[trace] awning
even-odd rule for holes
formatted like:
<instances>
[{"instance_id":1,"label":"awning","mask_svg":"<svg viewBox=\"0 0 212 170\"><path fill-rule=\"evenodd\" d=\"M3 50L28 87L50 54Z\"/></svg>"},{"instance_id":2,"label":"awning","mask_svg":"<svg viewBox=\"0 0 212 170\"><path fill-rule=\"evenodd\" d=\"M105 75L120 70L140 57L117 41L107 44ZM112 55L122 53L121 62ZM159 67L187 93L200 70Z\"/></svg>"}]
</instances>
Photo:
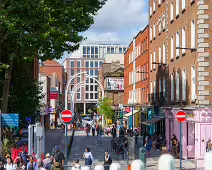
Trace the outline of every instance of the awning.
<instances>
[{"instance_id":1,"label":"awning","mask_svg":"<svg viewBox=\"0 0 212 170\"><path fill-rule=\"evenodd\" d=\"M156 123L155 122L162 120L161 119L161 118L151 118L151 119L140 123L150 126L149 125Z\"/></svg>"},{"instance_id":2,"label":"awning","mask_svg":"<svg viewBox=\"0 0 212 170\"><path fill-rule=\"evenodd\" d=\"M125 118L131 116L132 116L132 111L124 115ZM134 114L140 111L138 110L133 110L133 114Z\"/></svg>"}]
</instances>

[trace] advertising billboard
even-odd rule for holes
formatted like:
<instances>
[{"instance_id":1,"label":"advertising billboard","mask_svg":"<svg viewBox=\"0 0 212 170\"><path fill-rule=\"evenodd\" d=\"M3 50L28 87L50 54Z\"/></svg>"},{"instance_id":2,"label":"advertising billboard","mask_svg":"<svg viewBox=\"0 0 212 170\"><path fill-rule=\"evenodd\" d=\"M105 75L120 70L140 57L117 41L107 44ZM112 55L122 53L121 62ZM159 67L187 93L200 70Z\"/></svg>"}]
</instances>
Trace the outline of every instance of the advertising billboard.
<instances>
[{"instance_id":1,"label":"advertising billboard","mask_svg":"<svg viewBox=\"0 0 212 170\"><path fill-rule=\"evenodd\" d=\"M107 83L107 89L110 90L124 90L124 78L122 77L110 77L112 78L108 78Z\"/></svg>"}]
</instances>

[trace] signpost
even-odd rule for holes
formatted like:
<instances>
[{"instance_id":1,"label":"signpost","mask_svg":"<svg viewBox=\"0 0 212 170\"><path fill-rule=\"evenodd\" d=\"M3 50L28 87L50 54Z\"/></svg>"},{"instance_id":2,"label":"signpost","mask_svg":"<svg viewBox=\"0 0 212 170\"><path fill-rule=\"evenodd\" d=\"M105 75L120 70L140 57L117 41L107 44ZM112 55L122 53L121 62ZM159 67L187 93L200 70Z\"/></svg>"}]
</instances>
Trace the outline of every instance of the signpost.
<instances>
[{"instance_id":1,"label":"signpost","mask_svg":"<svg viewBox=\"0 0 212 170\"><path fill-rule=\"evenodd\" d=\"M186 113L182 111L180 111L176 114L176 118L180 123L180 170L182 170L182 121L183 123L186 119Z\"/></svg>"},{"instance_id":2,"label":"signpost","mask_svg":"<svg viewBox=\"0 0 212 170\"><path fill-rule=\"evenodd\" d=\"M68 140L67 142L68 137L67 139L68 134L67 131L68 131L68 127L67 126L69 122L70 124L73 119L73 113L69 110L65 110L61 112L61 117L62 121L65 126L65 165L67 165L67 158L68 154L67 152L67 148Z\"/></svg>"},{"instance_id":3,"label":"signpost","mask_svg":"<svg viewBox=\"0 0 212 170\"><path fill-rule=\"evenodd\" d=\"M1 116L1 126L5 127L3 126L15 127L19 127L19 115L18 113L14 114L11 113L11 114L2 113Z\"/></svg>"}]
</instances>

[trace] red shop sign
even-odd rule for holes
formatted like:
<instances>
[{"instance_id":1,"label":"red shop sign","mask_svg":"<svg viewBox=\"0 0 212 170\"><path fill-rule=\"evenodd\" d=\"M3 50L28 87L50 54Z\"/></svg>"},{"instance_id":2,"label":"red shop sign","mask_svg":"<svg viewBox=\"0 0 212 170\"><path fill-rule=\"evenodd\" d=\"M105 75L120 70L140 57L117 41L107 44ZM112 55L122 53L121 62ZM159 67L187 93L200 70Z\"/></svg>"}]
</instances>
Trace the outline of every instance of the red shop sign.
<instances>
[{"instance_id":1,"label":"red shop sign","mask_svg":"<svg viewBox=\"0 0 212 170\"><path fill-rule=\"evenodd\" d=\"M55 92L56 91L51 91L50 94L50 99L54 99L57 100L58 98L58 92L57 91Z\"/></svg>"}]
</instances>

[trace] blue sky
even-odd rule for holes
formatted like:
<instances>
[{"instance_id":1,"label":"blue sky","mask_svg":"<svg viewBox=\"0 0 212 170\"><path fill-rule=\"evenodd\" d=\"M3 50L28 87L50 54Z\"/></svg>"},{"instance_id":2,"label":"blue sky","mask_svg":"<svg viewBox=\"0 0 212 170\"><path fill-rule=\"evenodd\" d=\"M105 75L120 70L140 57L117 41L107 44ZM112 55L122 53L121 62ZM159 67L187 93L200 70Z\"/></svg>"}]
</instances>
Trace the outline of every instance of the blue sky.
<instances>
[{"instance_id":1,"label":"blue sky","mask_svg":"<svg viewBox=\"0 0 212 170\"><path fill-rule=\"evenodd\" d=\"M100 9L94 19L95 19L94 24L83 34L86 38L87 36L87 41L108 41L112 43L129 44L134 36L148 24L148 0L107 0L106 4ZM63 55L63 61L67 56L66 54L64 57Z\"/></svg>"}]
</instances>

